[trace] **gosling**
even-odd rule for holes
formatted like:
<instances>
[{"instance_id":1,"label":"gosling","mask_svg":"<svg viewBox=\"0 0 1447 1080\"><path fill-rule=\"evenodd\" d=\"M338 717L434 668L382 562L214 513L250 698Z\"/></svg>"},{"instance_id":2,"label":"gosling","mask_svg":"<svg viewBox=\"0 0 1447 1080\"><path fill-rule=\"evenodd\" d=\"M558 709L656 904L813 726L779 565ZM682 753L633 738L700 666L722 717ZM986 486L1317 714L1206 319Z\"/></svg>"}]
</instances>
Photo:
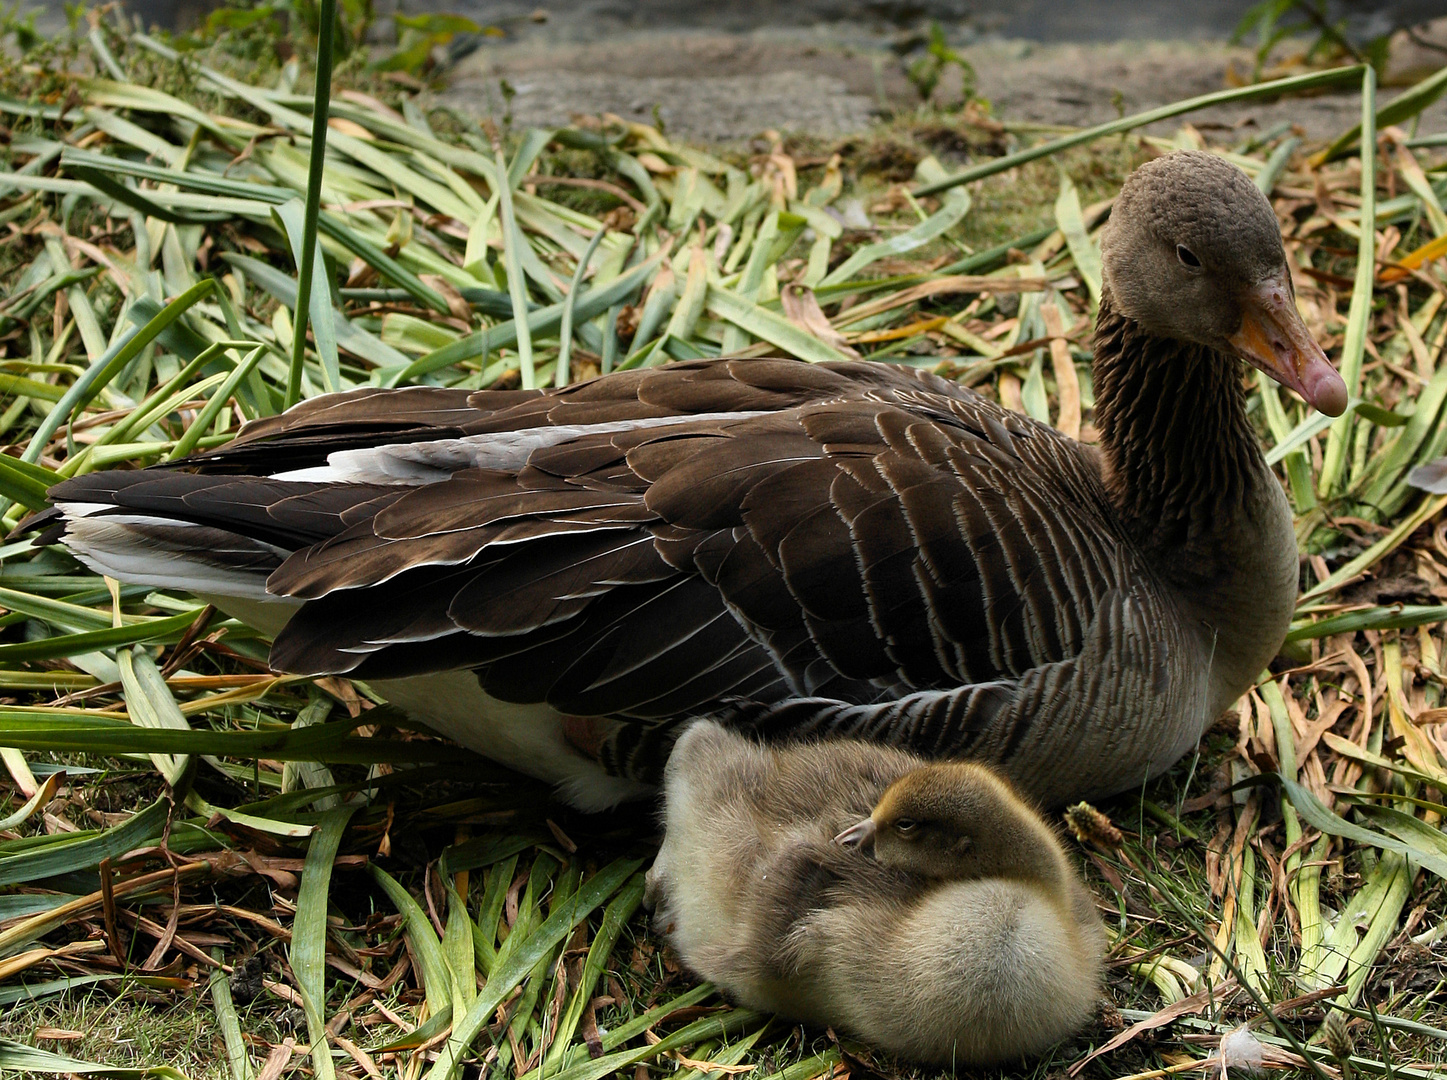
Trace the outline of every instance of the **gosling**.
<instances>
[{"instance_id":1,"label":"gosling","mask_svg":"<svg viewBox=\"0 0 1447 1080\"><path fill-rule=\"evenodd\" d=\"M907 1060L939 1066L996 1064L1038 1054L1077 1031L1093 1013L1099 996L1105 936L1091 896L1075 873L1052 830L997 773L966 762L934 763L876 744L839 741L768 748L706 720L692 725L678 741L665 773L665 840L649 875L645 901L684 965L743 1005L847 1032Z\"/></svg>"}]
</instances>

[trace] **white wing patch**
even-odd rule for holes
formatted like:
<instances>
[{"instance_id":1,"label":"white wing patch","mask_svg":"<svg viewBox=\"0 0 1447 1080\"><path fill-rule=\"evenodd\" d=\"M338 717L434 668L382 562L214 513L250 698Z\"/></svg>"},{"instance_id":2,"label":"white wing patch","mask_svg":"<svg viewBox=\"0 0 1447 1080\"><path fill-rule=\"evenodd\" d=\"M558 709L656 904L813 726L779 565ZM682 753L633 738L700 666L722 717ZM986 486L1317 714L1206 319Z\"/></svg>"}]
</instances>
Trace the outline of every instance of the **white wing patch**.
<instances>
[{"instance_id":1,"label":"white wing patch","mask_svg":"<svg viewBox=\"0 0 1447 1080\"><path fill-rule=\"evenodd\" d=\"M392 444L371 448L330 453L327 465L276 473L271 479L296 482L359 483L418 486L444 481L460 469L477 468L517 471L535 450L560 444L582 436L721 420L741 420L766 415L762 410L695 414L618 421L588 425L559 425L411 443Z\"/></svg>"},{"instance_id":2,"label":"white wing patch","mask_svg":"<svg viewBox=\"0 0 1447 1080\"><path fill-rule=\"evenodd\" d=\"M60 504L67 517L65 544L85 564L99 573L132 583L261 600L269 599L265 584L271 570L291 553L283 549L200 524L142 515L88 516L101 507L77 511L73 507L90 504Z\"/></svg>"}]
</instances>

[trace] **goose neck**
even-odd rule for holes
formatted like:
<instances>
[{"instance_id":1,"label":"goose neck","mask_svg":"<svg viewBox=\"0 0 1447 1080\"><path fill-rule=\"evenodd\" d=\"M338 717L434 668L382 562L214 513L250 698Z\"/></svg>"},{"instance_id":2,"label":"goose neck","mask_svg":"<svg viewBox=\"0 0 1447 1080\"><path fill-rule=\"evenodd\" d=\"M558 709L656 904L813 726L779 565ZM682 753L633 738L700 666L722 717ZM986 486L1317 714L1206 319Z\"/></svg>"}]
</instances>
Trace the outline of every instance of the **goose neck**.
<instances>
[{"instance_id":1,"label":"goose neck","mask_svg":"<svg viewBox=\"0 0 1447 1080\"><path fill-rule=\"evenodd\" d=\"M1095 423L1100 433L1105 479L1113 504L1128 532L1160 571L1214 574L1222 560L1232 560L1233 537L1253 514L1267 471L1248 420L1240 363L1207 347L1154 335L1116 310L1108 291L1102 298L1096 333L1093 373L1096 400Z\"/></svg>"},{"instance_id":2,"label":"goose neck","mask_svg":"<svg viewBox=\"0 0 1447 1080\"><path fill-rule=\"evenodd\" d=\"M1116 512L1130 540L1174 598L1185 624L1198 633L1209 670L1203 716L1210 718L1231 705L1279 650L1295 606L1299 569L1291 509L1280 484L1266 466L1248 422L1239 362L1209 349L1154 336L1114 310L1107 293L1097 323L1095 366L1096 423L1101 434L1103 479Z\"/></svg>"}]
</instances>

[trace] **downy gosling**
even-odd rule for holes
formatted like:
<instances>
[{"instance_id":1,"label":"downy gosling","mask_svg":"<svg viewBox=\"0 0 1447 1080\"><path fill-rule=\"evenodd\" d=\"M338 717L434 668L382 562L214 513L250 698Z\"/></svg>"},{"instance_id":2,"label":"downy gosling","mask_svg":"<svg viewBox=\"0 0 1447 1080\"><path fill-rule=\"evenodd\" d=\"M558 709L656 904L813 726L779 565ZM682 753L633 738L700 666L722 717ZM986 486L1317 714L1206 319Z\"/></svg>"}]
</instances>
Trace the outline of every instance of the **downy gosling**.
<instances>
[{"instance_id":1,"label":"downy gosling","mask_svg":"<svg viewBox=\"0 0 1447 1080\"><path fill-rule=\"evenodd\" d=\"M1078 878L1053 831L998 773L974 762L933 763L878 744L841 741L766 747L706 720L692 725L677 743L665 771L665 840L648 878L647 904L684 964L741 1004L841 1030L908 1060L942 1066L988 1065L1037 1054L1079 1029L1093 1013L1099 995L1105 936L1091 896Z\"/></svg>"}]
</instances>

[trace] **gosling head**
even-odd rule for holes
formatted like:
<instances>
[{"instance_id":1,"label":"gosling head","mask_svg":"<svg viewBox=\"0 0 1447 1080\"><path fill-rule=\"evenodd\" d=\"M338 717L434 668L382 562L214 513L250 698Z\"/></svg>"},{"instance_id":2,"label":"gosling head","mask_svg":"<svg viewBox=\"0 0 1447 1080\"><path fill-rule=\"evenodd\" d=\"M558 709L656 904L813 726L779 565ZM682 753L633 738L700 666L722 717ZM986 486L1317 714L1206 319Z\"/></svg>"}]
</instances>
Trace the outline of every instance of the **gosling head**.
<instances>
[{"instance_id":1,"label":"gosling head","mask_svg":"<svg viewBox=\"0 0 1447 1080\"><path fill-rule=\"evenodd\" d=\"M1203 345L1240 358L1291 389L1324 414L1340 416L1347 404L1346 386L1296 312L1294 292L1276 217L1270 203L1241 169L1214 155L1198 151L1176 151L1139 168L1123 185L1102 238L1103 273L1117 310L1155 335Z\"/></svg>"},{"instance_id":2,"label":"gosling head","mask_svg":"<svg viewBox=\"0 0 1447 1080\"><path fill-rule=\"evenodd\" d=\"M923 766L901 777L884 792L871 815L838 835L834 842L844 846L870 848L880 863L932 878L961 879L992 877L1056 880L1062 872L1062 854L1052 831L1001 776L983 765L969 762L942 762Z\"/></svg>"}]
</instances>

